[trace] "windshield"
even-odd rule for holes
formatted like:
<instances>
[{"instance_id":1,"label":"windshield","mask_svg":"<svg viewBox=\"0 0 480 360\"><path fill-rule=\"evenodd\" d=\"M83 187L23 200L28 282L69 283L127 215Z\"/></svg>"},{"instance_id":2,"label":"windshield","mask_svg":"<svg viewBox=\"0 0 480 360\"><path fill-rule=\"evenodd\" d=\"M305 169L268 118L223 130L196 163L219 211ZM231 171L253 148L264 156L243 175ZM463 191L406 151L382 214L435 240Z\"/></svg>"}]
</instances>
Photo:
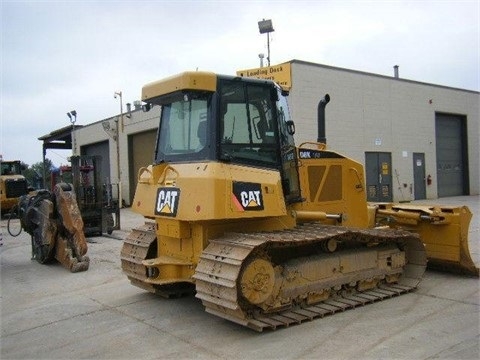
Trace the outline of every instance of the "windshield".
<instances>
[{"instance_id":1,"label":"windshield","mask_svg":"<svg viewBox=\"0 0 480 360\"><path fill-rule=\"evenodd\" d=\"M157 162L169 160L176 161L180 161L183 159L199 159L207 157L207 137L208 105L210 101L210 95L202 93L188 93L179 95L177 100L169 104L163 105L160 123L160 134L157 146L157 154L156 158Z\"/></svg>"},{"instance_id":2,"label":"windshield","mask_svg":"<svg viewBox=\"0 0 480 360\"><path fill-rule=\"evenodd\" d=\"M21 168L20 163L16 162L1 162L1 174L4 175L20 175L21 173Z\"/></svg>"}]
</instances>

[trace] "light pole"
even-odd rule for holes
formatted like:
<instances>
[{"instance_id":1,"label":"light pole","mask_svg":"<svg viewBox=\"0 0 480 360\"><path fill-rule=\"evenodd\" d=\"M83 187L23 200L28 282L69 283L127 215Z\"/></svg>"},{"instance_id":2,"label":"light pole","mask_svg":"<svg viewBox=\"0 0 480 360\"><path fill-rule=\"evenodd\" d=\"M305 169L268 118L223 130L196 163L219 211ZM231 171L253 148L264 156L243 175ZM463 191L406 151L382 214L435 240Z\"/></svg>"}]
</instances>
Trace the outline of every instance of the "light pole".
<instances>
[{"instance_id":1,"label":"light pole","mask_svg":"<svg viewBox=\"0 0 480 360\"><path fill-rule=\"evenodd\" d=\"M263 19L263 20L258 22L258 25L260 34L268 33L267 34L267 66L270 66L270 45L269 34L274 31L271 19L267 20Z\"/></svg>"},{"instance_id":2,"label":"light pole","mask_svg":"<svg viewBox=\"0 0 480 360\"><path fill-rule=\"evenodd\" d=\"M114 98L116 99L118 95L120 102L120 115L121 129L122 133L124 129L123 116L123 102L122 91L119 91L114 93Z\"/></svg>"},{"instance_id":3,"label":"light pole","mask_svg":"<svg viewBox=\"0 0 480 360\"><path fill-rule=\"evenodd\" d=\"M76 110L73 110L69 112L68 111L67 115L72 125L72 130L71 134L72 140L72 155L76 155L76 150L75 133L75 125L77 114Z\"/></svg>"},{"instance_id":4,"label":"light pole","mask_svg":"<svg viewBox=\"0 0 480 360\"><path fill-rule=\"evenodd\" d=\"M121 181L120 158L119 136L120 130L119 132L120 125L123 133L123 106L122 91L119 91L114 93L114 98L116 99L118 95L120 102L120 121L118 121L118 117L115 121L116 123L116 142L117 172L117 176L119 200L119 207L122 208L122 190Z\"/></svg>"},{"instance_id":5,"label":"light pole","mask_svg":"<svg viewBox=\"0 0 480 360\"><path fill-rule=\"evenodd\" d=\"M258 56L260 60L260 67L261 67L265 66L263 64L264 54L262 53L261 52Z\"/></svg>"}]
</instances>

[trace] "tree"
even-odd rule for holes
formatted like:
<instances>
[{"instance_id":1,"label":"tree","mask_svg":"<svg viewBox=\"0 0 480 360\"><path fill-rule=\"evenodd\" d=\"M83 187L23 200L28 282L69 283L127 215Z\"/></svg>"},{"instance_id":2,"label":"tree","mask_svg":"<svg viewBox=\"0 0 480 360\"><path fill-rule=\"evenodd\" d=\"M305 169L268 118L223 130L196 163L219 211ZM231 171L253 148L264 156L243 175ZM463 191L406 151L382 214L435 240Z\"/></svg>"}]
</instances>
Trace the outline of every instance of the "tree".
<instances>
[{"instance_id":1,"label":"tree","mask_svg":"<svg viewBox=\"0 0 480 360\"><path fill-rule=\"evenodd\" d=\"M28 184L32 187L36 189L43 188L44 184L43 179L44 173L46 177L45 182L45 187L48 188L50 187L51 179L51 173L55 170L55 166L53 165L52 161L46 158L44 163L38 162L34 164L29 167L25 164L28 167L24 170L23 174L27 180ZM45 167L45 172L43 171Z\"/></svg>"}]
</instances>

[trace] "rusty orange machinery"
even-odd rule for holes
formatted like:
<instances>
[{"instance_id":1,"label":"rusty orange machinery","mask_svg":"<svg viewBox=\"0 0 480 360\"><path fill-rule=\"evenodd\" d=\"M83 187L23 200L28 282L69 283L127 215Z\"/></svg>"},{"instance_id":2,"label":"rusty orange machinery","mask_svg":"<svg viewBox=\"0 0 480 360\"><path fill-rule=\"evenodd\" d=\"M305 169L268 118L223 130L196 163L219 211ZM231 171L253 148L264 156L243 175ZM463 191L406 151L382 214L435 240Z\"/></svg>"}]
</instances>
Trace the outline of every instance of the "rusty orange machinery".
<instances>
[{"instance_id":1,"label":"rusty orange machinery","mask_svg":"<svg viewBox=\"0 0 480 360\"><path fill-rule=\"evenodd\" d=\"M18 206L22 229L31 234L32 258L43 264L58 260L64 267L72 272L79 272L89 270L89 258L86 254L88 249L83 230L83 221L76 200L72 184L60 183L54 187L52 192L47 190L40 190L20 197Z\"/></svg>"}]
</instances>

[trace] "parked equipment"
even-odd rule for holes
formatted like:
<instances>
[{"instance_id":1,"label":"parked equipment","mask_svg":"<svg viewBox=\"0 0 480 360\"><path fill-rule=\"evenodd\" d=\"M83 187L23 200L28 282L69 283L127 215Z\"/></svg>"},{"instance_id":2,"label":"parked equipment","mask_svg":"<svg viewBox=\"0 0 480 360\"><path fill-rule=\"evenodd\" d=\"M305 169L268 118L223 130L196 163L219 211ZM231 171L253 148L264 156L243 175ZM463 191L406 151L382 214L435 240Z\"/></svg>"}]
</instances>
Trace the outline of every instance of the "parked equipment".
<instances>
[{"instance_id":1,"label":"parked equipment","mask_svg":"<svg viewBox=\"0 0 480 360\"><path fill-rule=\"evenodd\" d=\"M140 169L133 208L149 220L134 230L125 240L121 253L122 269L134 285L161 295L179 295L194 288L208 312L259 331L301 322L411 291L419 284L426 266L426 251L415 226L391 228L393 214L386 214L388 207L367 204L363 165L326 148L323 122L325 107L329 100L328 94L319 103L318 140L295 146L293 136L296 127L291 119L284 91L271 81L218 75L205 72L187 72L144 86L142 93L146 111L156 104L162 108L153 165ZM468 222L464 216L460 226L437 227L453 243L457 241L455 232L468 233ZM435 236L435 220L421 225L432 227L425 231ZM461 238L461 247L468 240Z\"/></svg>"},{"instance_id":2,"label":"parked equipment","mask_svg":"<svg viewBox=\"0 0 480 360\"><path fill-rule=\"evenodd\" d=\"M46 190L39 190L20 197L18 204L20 222L23 229L31 235L32 251L32 258L43 264L48 263L56 259L66 268L72 272L87 271L89 266L89 259L87 255L87 245L83 231L83 223L73 189L72 184L60 183L54 187L53 192Z\"/></svg>"},{"instance_id":3,"label":"parked equipment","mask_svg":"<svg viewBox=\"0 0 480 360\"><path fill-rule=\"evenodd\" d=\"M28 193L28 187L26 179L22 174L22 167L21 162L17 160L13 161L4 161L0 156L0 209L2 214L6 214L17 205L19 197Z\"/></svg>"},{"instance_id":4,"label":"parked equipment","mask_svg":"<svg viewBox=\"0 0 480 360\"><path fill-rule=\"evenodd\" d=\"M102 180L101 171L101 156L81 155L70 157L71 166L60 166L60 175L63 181L71 182L76 195L77 202L84 224L84 231L85 235L100 235L104 233L112 234L113 230L120 230L120 210L118 197L114 198L113 193L113 187L119 184L112 184L106 179ZM58 176L53 176L51 181L56 182ZM118 187L116 192L118 195Z\"/></svg>"}]
</instances>

